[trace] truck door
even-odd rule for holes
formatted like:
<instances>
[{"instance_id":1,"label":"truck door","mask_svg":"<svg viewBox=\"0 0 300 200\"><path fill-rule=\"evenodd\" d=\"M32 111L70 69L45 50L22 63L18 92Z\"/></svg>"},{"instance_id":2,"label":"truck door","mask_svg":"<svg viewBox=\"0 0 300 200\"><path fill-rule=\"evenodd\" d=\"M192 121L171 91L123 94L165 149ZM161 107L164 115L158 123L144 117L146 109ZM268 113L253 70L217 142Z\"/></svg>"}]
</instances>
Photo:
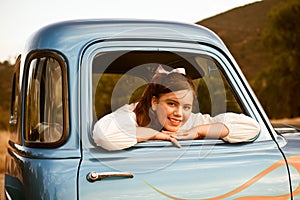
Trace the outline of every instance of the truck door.
<instances>
[{"instance_id":1,"label":"truck door","mask_svg":"<svg viewBox=\"0 0 300 200\"><path fill-rule=\"evenodd\" d=\"M277 197L290 197L290 189L288 172L282 155L278 147L284 145L284 139L273 134L264 123L259 113L253 105L252 99L230 63L217 49L202 45L190 45L187 50L185 44L173 42L156 42L142 41L123 44L121 41L117 42L96 44L86 51L83 59L81 71L81 117L82 153L83 159L80 166L78 179L79 199L176 199L221 199ZM184 66L198 88L200 99L198 96L198 111L212 115L216 115L223 112L240 112L253 118L260 123L261 131L258 137L244 143L230 144L221 140L211 139L179 141L182 148L176 147L168 141L149 141L137 144L129 148L116 151L109 151L95 144L92 138L94 123L103 116L115 110L123 104L130 103L140 94L153 75L153 66L157 67L157 63L175 67ZM280 162L280 167L273 169L273 165Z\"/></svg>"}]
</instances>

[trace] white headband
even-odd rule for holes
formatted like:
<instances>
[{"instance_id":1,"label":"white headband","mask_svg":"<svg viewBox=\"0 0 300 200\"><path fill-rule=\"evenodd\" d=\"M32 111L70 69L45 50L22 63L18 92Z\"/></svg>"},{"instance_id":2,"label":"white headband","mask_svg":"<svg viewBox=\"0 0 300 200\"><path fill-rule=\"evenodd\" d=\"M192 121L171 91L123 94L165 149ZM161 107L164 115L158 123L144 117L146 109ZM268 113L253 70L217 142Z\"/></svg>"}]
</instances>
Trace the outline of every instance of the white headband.
<instances>
[{"instance_id":1,"label":"white headband","mask_svg":"<svg viewBox=\"0 0 300 200\"><path fill-rule=\"evenodd\" d=\"M174 73L179 73L185 75L186 75L185 69L183 68L177 68L170 71L165 70L161 65L159 65L156 71L155 75L158 74L162 74L160 73L164 74L168 74L172 73L176 72Z\"/></svg>"},{"instance_id":2,"label":"white headband","mask_svg":"<svg viewBox=\"0 0 300 200\"><path fill-rule=\"evenodd\" d=\"M155 83L159 77L159 74L167 74L167 75L171 73L179 73L185 75L186 75L185 69L183 68L177 68L170 71L165 70L161 65L159 65L153 77L152 78L152 82Z\"/></svg>"}]
</instances>

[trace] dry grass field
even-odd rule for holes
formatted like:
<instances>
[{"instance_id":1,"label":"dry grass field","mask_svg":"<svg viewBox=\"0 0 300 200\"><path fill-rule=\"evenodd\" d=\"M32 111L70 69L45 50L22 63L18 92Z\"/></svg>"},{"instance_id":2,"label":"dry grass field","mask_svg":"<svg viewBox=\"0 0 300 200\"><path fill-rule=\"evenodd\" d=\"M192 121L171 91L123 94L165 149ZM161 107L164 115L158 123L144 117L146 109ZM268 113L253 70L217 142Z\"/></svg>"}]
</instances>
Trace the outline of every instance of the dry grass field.
<instances>
[{"instance_id":1,"label":"dry grass field","mask_svg":"<svg viewBox=\"0 0 300 200\"><path fill-rule=\"evenodd\" d=\"M281 119L271 120L272 123L276 123L289 124L295 124L300 125L300 117L298 118L289 119L287 118Z\"/></svg>"},{"instance_id":2,"label":"dry grass field","mask_svg":"<svg viewBox=\"0 0 300 200\"><path fill-rule=\"evenodd\" d=\"M8 133L4 131L0 131L0 156L1 154L0 161L0 200L3 199L4 199L4 181L5 163L5 158L7 146L8 137Z\"/></svg>"}]
</instances>

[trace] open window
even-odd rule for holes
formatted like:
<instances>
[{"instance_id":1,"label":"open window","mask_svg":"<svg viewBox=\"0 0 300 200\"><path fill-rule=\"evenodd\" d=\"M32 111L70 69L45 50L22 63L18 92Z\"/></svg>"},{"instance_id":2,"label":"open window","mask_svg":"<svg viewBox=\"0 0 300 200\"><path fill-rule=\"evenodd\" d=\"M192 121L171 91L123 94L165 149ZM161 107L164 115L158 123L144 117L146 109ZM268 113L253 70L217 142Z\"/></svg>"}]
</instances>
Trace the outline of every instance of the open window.
<instances>
[{"instance_id":1,"label":"open window","mask_svg":"<svg viewBox=\"0 0 300 200\"><path fill-rule=\"evenodd\" d=\"M98 53L94 58L92 65L92 89L93 119L94 123L101 118L126 104L130 104L138 101L144 90L151 80L158 66L160 65L169 70L173 68L185 68L186 74L191 77L196 88L197 98L194 102L193 111L195 113L199 112L203 114L207 114L214 116L228 112L241 113L249 115L247 110L237 94L236 88L233 87L224 69L223 63L219 63L217 59L205 53L202 54L190 52L158 51L134 50L132 51L110 51ZM224 143L224 140L214 139L207 139L205 140L194 140L192 144L209 144ZM165 141L152 141L137 144L136 146L168 145L171 142ZM180 142L184 144L185 140ZM187 142L189 146L191 142Z\"/></svg>"},{"instance_id":2,"label":"open window","mask_svg":"<svg viewBox=\"0 0 300 200\"><path fill-rule=\"evenodd\" d=\"M26 79L25 110L25 135L24 137L26 146L43 147L55 147L60 145L66 140L68 133L68 110L67 101L68 97L66 64L61 56L52 52L35 52L30 55L26 63Z\"/></svg>"},{"instance_id":3,"label":"open window","mask_svg":"<svg viewBox=\"0 0 300 200\"><path fill-rule=\"evenodd\" d=\"M184 67L189 75L192 79L197 89L198 97L193 109L196 112L206 113L213 116L221 113L228 112L243 113L244 109L237 98L234 92L222 71L219 63L211 57L204 55L189 53L161 51L117 51L98 54L93 61L93 107L94 120L97 120L125 104L129 104L138 100L146 86L151 81L156 69L159 64L173 68Z\"/></svg>"}]
</instances>

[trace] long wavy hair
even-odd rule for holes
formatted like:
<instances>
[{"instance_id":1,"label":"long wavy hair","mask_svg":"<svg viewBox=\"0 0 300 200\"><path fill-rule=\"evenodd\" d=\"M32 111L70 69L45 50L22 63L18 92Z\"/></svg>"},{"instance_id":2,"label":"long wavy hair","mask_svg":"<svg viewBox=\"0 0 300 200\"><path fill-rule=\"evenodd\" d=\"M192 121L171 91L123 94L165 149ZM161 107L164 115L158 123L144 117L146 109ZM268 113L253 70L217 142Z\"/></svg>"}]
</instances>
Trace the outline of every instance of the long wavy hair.
<instances>
[{"instance_id":1,"label":"long wavy hair","mask_svg":"<svg viewBox=\"0 0 300 200\"><path fill-rule=\"evenodd\" d=\"M159 125L161 130L161 125L158 124L154 111L151 108L152 98L155 97L158 99L163 95L172 92L183 90L190 90L194 93L194 100L196 95L195 88L191 78L186 75L180 73L174 72L169 73L156 73L151 82L147 86L138 102L137 106L134 110L135 114L136 114L137 124L142 127L150 127L155 129L159 129L158 127Z\"/></svg>"}]
</instances>

